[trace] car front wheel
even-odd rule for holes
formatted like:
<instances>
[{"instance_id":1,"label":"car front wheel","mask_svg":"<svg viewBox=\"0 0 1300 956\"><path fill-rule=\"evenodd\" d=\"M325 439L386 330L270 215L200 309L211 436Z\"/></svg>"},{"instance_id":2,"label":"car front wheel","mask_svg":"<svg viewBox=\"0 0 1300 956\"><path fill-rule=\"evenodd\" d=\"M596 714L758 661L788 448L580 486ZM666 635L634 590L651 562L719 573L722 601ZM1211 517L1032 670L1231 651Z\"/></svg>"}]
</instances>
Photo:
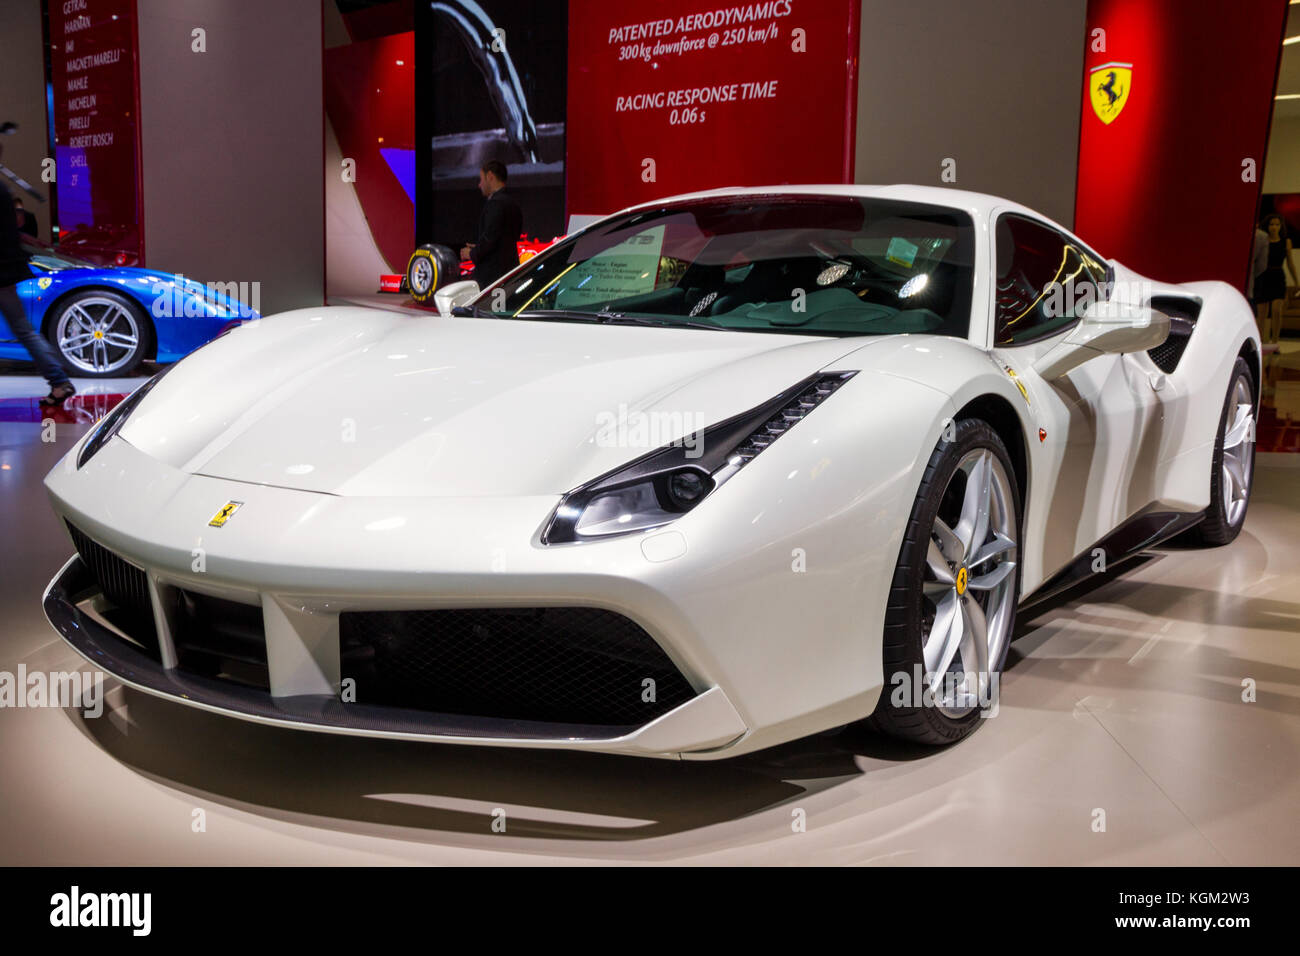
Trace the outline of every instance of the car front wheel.
<instances>
[{"instance_id":1,"label":"car front wheel","mask_svg":"<svg viewBox=\"0 0 1300 956\"><path fill-rule=\"evenodd\" d=\"M108 290L89 290L70 297L58 304L47 324L47 336L70 374L85 377L127 376L145 359L150 341L151 328L135 304L124 296Z\"/></svg>"},{"instance_id":2,"label":"car front wheel","mask_svg":"<svg viewBox=\"0 0 1300 956\"><path fill-rule=\"evenodd\" d=\"M1222 411L1212 459L1209 503L1203 521L1190 530L1193 543L1203 546L1221 546L1234 540L1244 524L1253 484L1255 428L1256 424L1255 386L1250 367L1244 358L1237 357Z\"/></svg>"},{"instance_id":3,"label":"car front wheel","mask_svg":"<svg viewBox=\"0 0 1300 956\"><path fill-rule=\"evenodd\" d=\"M977 727L981 717L996 713L1000 676L1010 642L1019 592L1020 495L1010 457L1001 438L987 422L972 419L956 422L933 451L912 509L891 587L883 638L884 689L869 723L881 732L911 741L939 745L961 740Z\"/></svg>"}]
</instances>

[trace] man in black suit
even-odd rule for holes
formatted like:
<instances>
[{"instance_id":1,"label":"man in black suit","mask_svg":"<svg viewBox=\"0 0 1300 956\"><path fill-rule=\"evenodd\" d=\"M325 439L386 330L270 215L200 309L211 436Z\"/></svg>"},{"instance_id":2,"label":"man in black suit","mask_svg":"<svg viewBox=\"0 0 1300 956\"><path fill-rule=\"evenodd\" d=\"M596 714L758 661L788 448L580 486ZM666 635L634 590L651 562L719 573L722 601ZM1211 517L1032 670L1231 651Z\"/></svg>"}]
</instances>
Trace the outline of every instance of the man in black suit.
<instances>
[{"instance_id":1,"label":"man in black suit","mask_svg":"<svg viewBox=\"0 0 1300 956\"><path fill-rule=\"evenodd\" d=\"M487 199L480 217L477 241L461 248L461 258L472 260L475 266L473 278L482 290L518 265L517 241L522 231L522 213L519 206L506 190L508 171L504 164L496 160L490 160L481 167L479 179L479 190Z\"/></svg>"},{"instance_id":2,"label":"man in black suit","mask_svg":"<svg viewBox=\"0 0 1300 956\"><path fill-rule=\"evenodd\" d=\"M26 210L21 199L15 195L13 200L19 231L34 238L38 238L38 224L35 216Z\"/></svg>"}]
</instances>

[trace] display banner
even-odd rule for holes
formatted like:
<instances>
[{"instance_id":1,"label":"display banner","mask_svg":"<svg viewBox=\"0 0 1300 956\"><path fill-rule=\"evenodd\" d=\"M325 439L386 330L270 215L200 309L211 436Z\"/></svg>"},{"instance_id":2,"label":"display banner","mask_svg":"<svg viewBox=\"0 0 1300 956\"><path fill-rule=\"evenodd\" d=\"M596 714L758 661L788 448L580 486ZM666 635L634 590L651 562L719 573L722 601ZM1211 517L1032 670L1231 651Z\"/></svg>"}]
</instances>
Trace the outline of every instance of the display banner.
<instances>
[{"instance_id":1,"label":"display banner","mask_svg":"<svg viewBox=\"0 0 1300 956\"><path fill-rule=\"evenodd\" d=\"M570 0L567 166L567 209L569 216L602 214L662 196L722 186L852 182L859 9L858 0L789 0L732 4L695 0L668 0L653 4L598 0Z\"/></svg>"},{"instance_id":2,"label":"display banner","mask_svg":"<svg viewBox=\"0 0 1300 956\"><path fill-rule=\"evenodd\" d=\"M139 264L143 257L138 185L136 0L50 0L48 7L51 88L56 167L56 223L61 243L70 243L79 255L106 264Z\"/></svg>"}]
</instances>

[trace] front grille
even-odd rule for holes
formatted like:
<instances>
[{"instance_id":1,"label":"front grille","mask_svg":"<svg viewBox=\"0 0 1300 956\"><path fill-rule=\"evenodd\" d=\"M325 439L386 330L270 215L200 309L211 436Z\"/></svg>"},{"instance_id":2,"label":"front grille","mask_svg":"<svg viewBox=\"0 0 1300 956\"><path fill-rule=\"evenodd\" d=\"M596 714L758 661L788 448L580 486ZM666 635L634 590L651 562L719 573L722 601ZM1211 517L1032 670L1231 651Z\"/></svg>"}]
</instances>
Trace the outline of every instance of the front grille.
<instances>
[{"instance_id":1,"label":"front grille","mask_svg":"<svg viewBox=\"0 0 1300 956\"><path fill-rule=\"evenodd\" d=\"M342 678L355 680L356 703L473 717L632 729L641 726L695 697L695 691L659 645L639 625L618 613L594 608L555 608L345 612L339 617ZM175 588L163 590L179 671L266 691L270 688L262 608ZM70 524L69 530L85 567L108 603L102 615L155 661L161 661L147 575Z\"/></svg>"},{"instance_id":2,"label":"front grille","mask_svg":"<svg viewBox=\"0 0 1300 956\"><path fill-rule=\"evenodd\" d=\"M147 576L143 570L130 564L87 536L69 522L67 526L81 560L112 607L105 609L104 616L116 627L127 635L156 660L160 657Z\"/></svg>"},{"instance_id":3,"label":"front grille","mask_svg":"<svg viewBox=\"0 0 1300 956\"><path fill-rule=\"evenodd\" d=\"M655 641L636 623L614 612L592 608L556 608L448 610L384 612L345 612L339 617L343 677L356 680L356 702L468 716L624 727L640 726L694 697L693 689ZM653 686L653 700L644 700Z\"/></svg>"},{"instance_id":4,"label":"front grille","mask_svg":"<svg viewBox=\"0 0 1300 956\"><path fill-rule=\"evenodd\" d=\"M176 606L172 621L173 640L177 656L177 667L182 671L269 691L270 685L263 617L261 606L249 605L178 589L173 593Z\"/></svg>"}]
</instances>

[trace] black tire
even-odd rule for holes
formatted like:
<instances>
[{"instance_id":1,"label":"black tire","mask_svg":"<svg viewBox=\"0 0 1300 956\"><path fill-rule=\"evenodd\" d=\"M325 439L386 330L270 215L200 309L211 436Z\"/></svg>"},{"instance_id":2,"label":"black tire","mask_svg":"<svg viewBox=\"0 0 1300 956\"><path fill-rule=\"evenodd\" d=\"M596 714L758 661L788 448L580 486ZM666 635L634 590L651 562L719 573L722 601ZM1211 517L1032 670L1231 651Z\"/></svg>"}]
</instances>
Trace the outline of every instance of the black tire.
<instances>
[{"instance_id":1,"label":"black tire","mask_svg":"<svg viewBox=\"0 0 1300 956\"><path fill-rule=\"evenodd\" d=\"M455 252L446 246L437 244L425 244L416 249L409 259L405 274L406 286L413 300L421 304L431 304L438 289L460 279L460 261Z\"/></svg>"},{"instance_id":2,"label":"black tire","mask_svg":"<svg viewBox=\"0 0 1300 956\"><path fill-rule=\"evenodd\" d=\"M997 660L989 660L990 673L1001 673L1015 623L1015 609L1020 593L1020 563L1019 552L1023 509L1014 467L1003 441L992 427L983 420L969 419L956 422L954 441L941 440L930 457L905 532L887 606L882 644L885 683L878 706L867 722L870 728L904 740L931 745L947 745L970 735L981 721L981 708L975 708L962 717L953 717L935 707L894 701L894 675L904 674L909 681L918 667L925 672L922 642L925 629L923 587L931 532L948 488L963 458L971 451L982 448L991 451L1000 463L1010 485L1017 551L1006 636Z\"/></svg>"},{"instance_id":3,"label":"black tire","mask_svg":"<svg viewBox=\"0 0 1300 956\"><path fill-rule=\"evenodd\" d=\"M1211 466L1210 501L1203 520L1186 533L1186 543L1200 547L1216 547L1228 544L1236 538L1244 524L1253 485L1253 473L1255 464L1254 435L1250 436L1250 453L1246 473L1247 487L1245 504L1235 522L1230 521L1223 499L1224 438L1228 417L1233 406L1233 395L1238 381L1244 379L1252 401L1254 416L1258 416L1258 387L1255 373L1245 358L1238 356L1234 365L1222 407Z\"/></svg>"},{"instance_id":4,"label":"black tire","mask_svg":"<svg viewBox=\"0 0 1300 956\"><path fill-rule=\"evenodd\" d=\"M133 374L152 352L156 334L152 324L144 309L133 299L108 289L92 288L78 291L57 301L50 309L43 324L44 334L69 375L84 378L107 378L124 377ZM136 341L134 348L124 353L114 350L110 367L102 370L88 368L70 349L66 350L60 343L59 329L67 315L76 308L88 309L92 314L103 313L103 308L90 303L114 303L126 314L126 318L119 319L119 327L125 327L127 318L134 324Z\"/></svg>"}]
</instances>

